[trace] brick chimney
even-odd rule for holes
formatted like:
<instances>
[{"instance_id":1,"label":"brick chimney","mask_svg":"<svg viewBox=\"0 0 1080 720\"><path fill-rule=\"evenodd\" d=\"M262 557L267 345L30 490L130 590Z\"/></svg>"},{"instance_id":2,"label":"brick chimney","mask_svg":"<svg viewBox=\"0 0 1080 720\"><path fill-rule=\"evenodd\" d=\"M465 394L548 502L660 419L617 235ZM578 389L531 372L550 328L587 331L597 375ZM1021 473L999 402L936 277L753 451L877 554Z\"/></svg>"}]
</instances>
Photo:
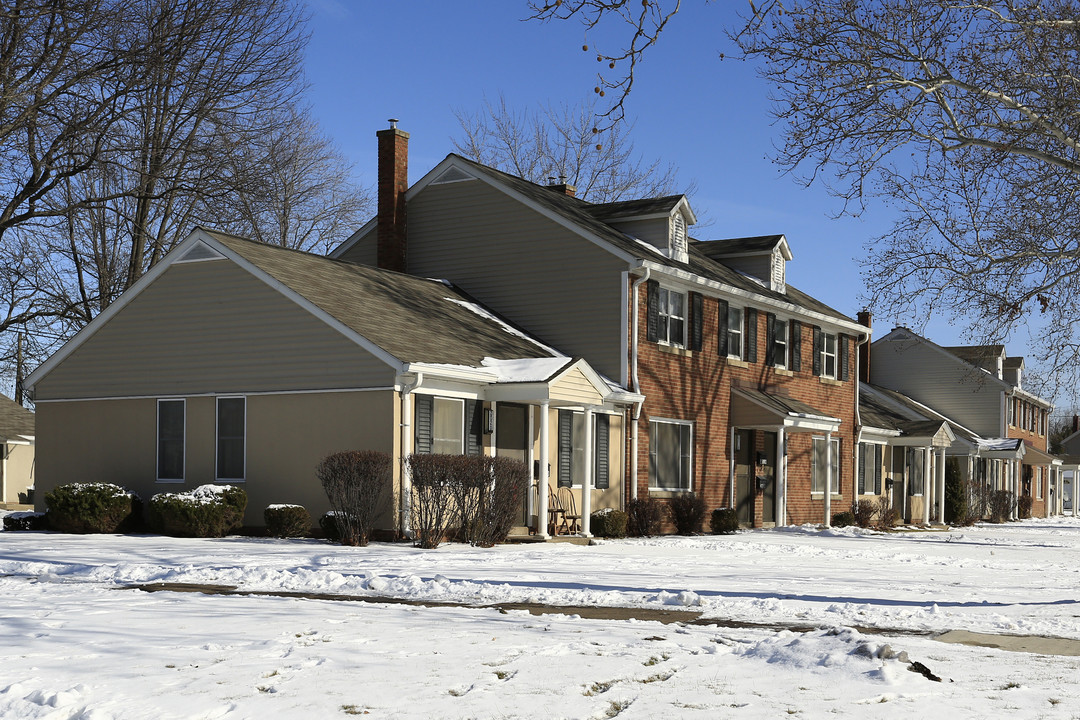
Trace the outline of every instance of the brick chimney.
<instances>
[{"instance_id":1,"label":"brick chimney","mask_svg":"<svg viewBox=\"0 0 1080 720\"><path fill-rule=\"evenodd\" d=\"M1074 432L1080 431L1080 415L1074 414L1072 427Z\"/></svg>"},{"instance_id":2,"label":"brick chimney","mask_svg":"<svg viewBox=\"0 0 1080 720\"><path fill-rule=\"evenodd\" d=\"M859 381L866 383L870 383L870 342L868 341L859 347ZM862 310L857 315L857 321L862 325L871 328L872 316L869 310Z\"/></svg>"},{"instance_id":3,"label":"brick chimney","mask_svg":"<svg viewBox=\"0 0 1080 720\"><path fill-rule=\"evenodd\" d=\"M397 119L390 119L391 128L377 131L378 144L377 211L377 267L402 272L407 270L407 243L405 194L408 188L408 133L396 128Z\"/></svg>"},{"instance_id":4,"label":"brick chimney","mask_svg":"<svg viewBox=\"0 0 1080 720\"><path fill-rule=\"evenodd\" d=\"M570 197L576 197L576 187L563 182L559 183L556 183L547 185L547 188L559 194L563 194Z\"/></svg>"}]
</instances>

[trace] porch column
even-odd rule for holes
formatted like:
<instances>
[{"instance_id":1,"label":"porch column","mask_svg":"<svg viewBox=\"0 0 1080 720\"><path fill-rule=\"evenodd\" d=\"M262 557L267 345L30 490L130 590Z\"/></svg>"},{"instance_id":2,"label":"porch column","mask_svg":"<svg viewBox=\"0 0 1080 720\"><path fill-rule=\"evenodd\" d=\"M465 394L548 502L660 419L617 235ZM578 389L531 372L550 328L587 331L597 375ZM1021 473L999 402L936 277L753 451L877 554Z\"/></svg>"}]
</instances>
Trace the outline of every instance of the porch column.
<instances>
[{"instance_id":1,"label":"porch column","mask_svg":"<svg viewBox=\"0 0 1080 720\"><path fill-rule=\"evenodd\" d=\"M922 478L923 504L923 525L929 525L930 521L930 501L931 497L930 490L934 482L933 461L933 457L932 448L928 447L923 449L924 459L924 477Z\"/></svg>"},{"instance_id":2,"label":"porch column","mask_svg":"<svg viewBox=\"0 0 1080 720\"><path fill-rule=\"evenodd\" d=\"M1013 493L1012 514L1012 520L1018 520L1018 505L1017 501L1019 497L1021 488L1023 475L1022 470L1022 462L1016 459L1013 476L1011 492Z\"/></svg>"},{"instance_id":3,"label":"porch column","mask_svg":"<svg viewBox=\"0 0 1080 720\"><path fill-rule=\"evenodd\" d=\"M777 467L775 468L777 485L776 492L777 499L775 507L776 515L775 521L777 526L787 525L786 503L787 483L787 461L785 451L786 440L784 427L780 426L776 432L777 442L776 452L777 462Z\"/></svg>"},{"instance_id":4,"label":"porch column","mask_svg":"<svg viewBox=\"0 0 1080 720\"><path fill-rule=\"evenodd\" d=\"M537 536L545 539L549 538L547 533L549 514L548 502L549 464L549 403L545 401L540 405L539 462L539 476L537 486Z\"/></svg>"},{"instance_id":5,"label":"porch column","mask_svg":"<svg viewBox=\"0 0 1080 720\"><path fill-rule=\"evenodd\" d=\"M832 457L831 432L826 432L825 441L825 476L824 499L824 526L827 528L831 527L831 495L833 479L832 476Z\"/></svg>"},{"instance_id":6,"label":"porch column","mask_svg":"<svg viewBox=\"0 0 1080 720\"><path fill-rule=\"evenodd\" d=\"M594 472L595 464L593 434L594 413L592 409L587 407L585 411L585 446L584 451L585 461L584 476L582 481L581 516L581 536L590 537L591 494L594 483Z\"/></svg>"},{"instance_id":7,"label":"porch column","mask_svg":"<svg viewBox=\"0 0 1080 720\"><path fill-rule=\"evenodd\" d=\"M1072 500L1071 504L1072 508L1072 515L1074 518L1078 516L1077 502L1080 497L1080 493L1078 493L1078 486L1080 486L1080 471L1078 471L1079 466L1074 466L1071 475L1071 482Z\"/></svg>"},{"instance_id":8,"label":"porch column","mask_svg":"<svg viewBox=\"0 0 1080 720\"><path fill-rule=\"evenodd\" d=\"M945 507L945 484L946 478L945 469L945 447L940 447L938 453L938 464L939 464L937 476L938 480L938 490L936 494L936 499L938 510L938 520L943 526L945 523L944 515Z\"/></svg>"},{"instance_id":9,"label":"porch column","mask_svg":"<svg viewBox=\"0 0 1080 720\"><path fill-rule=\"evenodd\" d=\"M1056 502L1056 493L1052 492L1053 484L1054 470L1052 465L1047 466L1047 486L1045 491L1044 506L1045 518L1050 518L1052 514L1052 497L1054 502Z\"/></svg>"}]
</instances>

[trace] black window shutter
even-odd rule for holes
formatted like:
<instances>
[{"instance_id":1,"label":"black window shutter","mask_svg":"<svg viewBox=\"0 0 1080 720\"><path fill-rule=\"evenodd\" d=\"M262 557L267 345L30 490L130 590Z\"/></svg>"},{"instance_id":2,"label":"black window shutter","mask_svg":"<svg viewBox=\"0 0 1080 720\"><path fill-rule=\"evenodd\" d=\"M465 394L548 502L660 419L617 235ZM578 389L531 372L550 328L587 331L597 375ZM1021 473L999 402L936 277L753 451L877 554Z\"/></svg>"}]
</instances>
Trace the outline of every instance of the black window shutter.
<instances>
[{"instance_id":1,"label":"black window shutter","mask_svg":"<svg viewBox=\"0 0 1080 720\"><path fill-rule=\"evenodd\" d=\"M701 351L703 342L703 296L699 293L692 292L690 295L691 315L690 338L690 350L695 351Z\"/></svg>"},{"instance_id":2,"label":"black window shutter","mask_svg":"<svg viewBox=\"0 0 1080 720\"><path fill-rule=\"evenodd\" d=\"M594 487L598 489L609 489L609 416L600 414L595 416L596 428L595 446L594 451L596 460L594 471Z\"/></svg>"},{"instance_id":3,"label":"black window shutter","mask_svg":"<svg viewBox=\"0 0 1080 720\"><path fill-rule=\"evenodd\" d=\"M647 311L646 336L648 341L655 342L659 340L659 284L656 280L651 280L646 283L647 293Z\"/></svg>"},{"instance_id":4,"label":"black window shutter","mask_svg":"<svg viewBox=\"0 0 1080 720\"><path fill-rule=\"evenodd\" d=\"M812 360L813 372L814 376L821 376L822 372L822 356L824 341L823 333L820 327L814 326L813 331L813 356Z\"/></svg>"},{"instance_id":5,"label":"black window shutter","mask_svg":"<svg viewBox=\"0 0 1080 720\"><path fill-rule=\"evenodd\" d=\"M771 313L766 313L766 344L765 365L770 366L775 365L776 358L775 335L775 315Z\"/></svg>"},{"instance_id":6,"label":"black window shutter","mask_svg":"<svg viewBox=\"0 0 1080 720\"><path fill-rule=\"evenodd\" d=\"M557 487L572 487L572 434L573 412L568 410L558 410L558 470Z\"/></svg>"},{"instance_id":7,"label":"black window shutter","mask_svg":"<svg viewBox=\"0 0 1080 720\"><path fill-rule=\"evenodd\" d=\"M858 466L857 493L861 495L865 493L865 467L867 460L867 451L870 450L870 445L861 442L861 449Z\"/></svg>"},{"instance_id":8,"label":"black window shutter","mask_svg":"<svg viewBox=\"0 0 1080 720\"><path fill-rule=\"evenodd\" d=\"M798 321L792 320L789 324L789 340L791 361L791 365L790 369L794 372L801 372L801 349L802 345L801 330L801 325Z\"/></svg>"},{"instance_id":9,"label":"black window shutter","mask_svg":"<svg viewBox=\"0 0 1080 720\"><path fill-rule=\"evenodd\" d=\"M849 362L848 339L846 335L839 335L837 339L839 350L840 380L845 381L849 380Z\"/></svg>"},{"instance_id":10,"label":"black window shutter","mask_svg":"<svg viewBox=\"0 0 1080 720\"><path fill-rule=\"evenodd\" d=\"M728 354L728 317L729 305L727 301L723 300L718 300L718 353L720 357L726 357Z\"/></svg>"},{"instance_id":11,"label":"black window shutter","mask_svg":"<svg viewBox=\"0 0 1080 720\"><path fill-rule=\"evenodd\" d=\"M481 455L483 447L482 432L482 425L483 403L477 400L466 400L465 405L466 455Z\"/></svg>"},{"instance_id":12,"label":"black window shutter","mask_svg":"<svg viewBox=\"0 0 1080 720\"><path fill-rule=\"evenodd\" d=\"M418 454L430 454L432 450L432 431L433 397L429 395L415 395L415 445L414 452Z\"/></svg>"},{"instance_id":13,"label":"black window shutter","mask_svg":"<svg viewBox=\"0 0 1080 720\"><path fill-rule=\"evenodd\" d=\"M875 494L881 495L882 491L882 461L883 449L881 445L875 445L875 468L874 472Z\"/></svg>"},{"instance_id":14,"label":"black window shutter","mask_svg":"<svg viewBox=\"0 0 1080 720\"><path fill-rule=\"evenodd\" d=\"M747 308L745 312L746 316L746 335L745 339L746 345L746 352L745 357L748 362L753 363L757 362L757 310L754 308Z\"/></svg>"}]
</instances>

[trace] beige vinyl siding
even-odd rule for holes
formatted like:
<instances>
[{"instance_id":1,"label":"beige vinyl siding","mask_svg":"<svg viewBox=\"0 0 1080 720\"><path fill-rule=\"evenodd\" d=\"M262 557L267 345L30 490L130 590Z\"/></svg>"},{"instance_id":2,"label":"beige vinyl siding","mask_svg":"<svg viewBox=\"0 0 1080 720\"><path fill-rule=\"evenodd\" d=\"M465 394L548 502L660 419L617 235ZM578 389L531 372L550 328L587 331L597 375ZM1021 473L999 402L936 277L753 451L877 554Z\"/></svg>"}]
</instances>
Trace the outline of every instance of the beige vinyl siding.
<instances>
[{"instance_id":1,"label":"beige vinyl siding","mask_svg":"<svg viewBox=\"0 0 1080 720\"><path fill-rule=\"evenodd\" d=\"M215 480L215 397L190 397L186 401L185 478L181 483L156 483L156 399L108 400L41 403L37 412L39 456L36 501L39 511L44 509L44 494L57 486L76 481L113 482L138 493L146 502L156 493L186 491ZM325 456L336 451L369 449L395 452L396 392L388 391L314 393L248 396L247 404L245 481L241 485L249 496L245 525L262 526L264 508L273 503L294 503L306 506L315 522L329 508L322 488L315 475L315 465ZM378 527L390 529L393 524L392 504L388 502Z\"/></svg>"},{"instance_id":2,"label":"beige vinyl siding","mask_svg":"<svg viewBox=\"0 0 1080 720\"><path fill-rule=\"evenodd\" d=\"M623 261L481 181L427 186L410 201L408 212L408 269L411 274L450 280L483 303L527 330L530 334L568 354L585 357L594 368L610 377L620 378L620 321Z\"/></svg>"},{"instance_id":3,"label":"beige vinyl siding","mask_svg":"<svg viewBox=\"0 0 1080 720\"><path fill-rule=\"evenodd\" d=\"M603 398L579 368L573 368L557 380L551 387L550 396L552 400L561 401L576 402L585 405L598 405L603 403Z\"/></svg>"},{"instance_id":4,"label":"beige vinyl siding","mask_svg":"<svg viewBox=\"0 0 1080 720\"><path fill-rule=\"evenodd\" d=\"M37 384L36 399L154 396L389 386L393 384L393 369L320 320L229 260L174 264Z\"/></svg>"},{"instance_id":5,"label":"beige vinyl siding","mask_svg":"<svg viewBox=\"0 0 1080 720\"><path fill-rule=\"evenodd\" d=\"M351 241L356 238L354 244L338 259L373 267L377 267L377 259L376 226L373 224L369 232L365 234L359 229L347 242Z\"/></svg>"},{"instance_id":6,"label":"beige vinyl siding","mask_svg":"<svg viewBox=\"0 0 1080 720\"><path fill-rule=\"evenodd\" d=\"M1000 437L1002 433L1001 383L982 371L956 361L937 349L916 341L883 340L873 343L871 351L871 379L874 383L903 393L984 437Z\"/></svg>"},{"instance_id":7,"label":"beige vinyl siding","mask_svg":"<svg viewBox=\"0 0 1080 720\"><path fill-rule=\"evenodd\" d=\"M0 502L13 503L19 502L19 493L25 493L28 487L34 485L35 445L6 445L7 458L3 466L4 475L2 479L3 489L3 495Z\"/></svg>"}]
</instances>

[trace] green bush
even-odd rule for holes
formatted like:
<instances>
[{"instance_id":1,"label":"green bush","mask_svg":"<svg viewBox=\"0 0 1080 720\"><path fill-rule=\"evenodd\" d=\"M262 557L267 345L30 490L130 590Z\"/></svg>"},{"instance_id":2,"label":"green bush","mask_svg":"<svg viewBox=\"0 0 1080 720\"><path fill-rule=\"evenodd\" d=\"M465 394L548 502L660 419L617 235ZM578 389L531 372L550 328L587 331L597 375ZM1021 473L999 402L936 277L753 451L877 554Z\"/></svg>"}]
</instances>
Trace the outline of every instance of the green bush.
<instances>
[{"instance_id":1,"label":"green bush","mask_svg":"<svg viewBox=\"0 0 1080 720\"><path fill-rule=\"evenodd\" d=\"M136 528L141 518L141 505L138 496L114 484L106 483L73 483L61 486L46 494L48 513L47 522L50 528L61 532L74 533L114 533L128 531Z\"/></svg>"},{"instance_id":2,"label":"green bush","mask_svg":"<svg viewBox=\"0 0 1080 720\"><path fill-rule=\"evenodd\" d=\"M25 511L9 513L3 517L3 527L5 531L33 531L46 529L46 517L45 513Z\"/></svg>"},{"instance_id":3,"label":"green bush","mask_svg":"<svg viewBox=\"0 0 1080 720\"><path fill-rule=\"evenodd\" d=\"M602 509L590 514L590 529L592 534L597 537L620 538L627 537L628 514L622 511L613 509Z\"/></svg>"},{"instance_id":4,"label":"green bush","mask_svg":"<svg viewBox=\"0 0 1080 720\"><path fill-rule=\"evenodd\" d=\"M669 502L668 507L669 515L675 527L677 535L691 535L701 533L706 511L706 504L702 497L693 493L683 493L674 496Z\"/></svg>"},{"instance_id":5,"label":"green bush","mask_svg":"<svg viewBox=\"0 0 1080 720\"><path fill-rule=\"evenodd\" d=\"M1018 499L1017 508L1019 518L1024 519L1030 519L1032 515L1033 498L1029 495L1023 495Z\"/></svg>"},{"instance_id":6,"label":"green bush","mask_svg":"<svg viewBox=\"0 0 1080 720\"><path fill-rule=\"evenodd\" d=\"M659 534L661 519L661 509L659 503L651 497L631 499L627 504L626 510L628 517L627 534L632 537L646 537Z\"/></svg>"},{"instance_id":7,"label":"green bush","mask_svg":"<svg viewBox=\"0 0 1080 720\"><path fill-rule=\"evenodd\" d=\"M384 452L366 450L334 453L322 459L316 467L316 474L326 493L331 507L335 513L336 537L342 544L352 546L366 546L378 515L390 497L393 467L391 455Z\"/></svg>"},{"instance_id":8,"label":"green bush","mask_svg":"<svg viewBox=\"0 0 1080 720\"><path fill-rule=\"evenodd\" d=\"M832 516L831 523L832 527L841 528L851 526L856 524L856 519L854 514L850 511L844 511L842 512L836 513Z\"/></svg>"},{"instance_id":9,"label":"green bush","mask_svg":"<svg viewBox=\"0 0 1080 720\"><path fill-rule=\"evenodd\" d=\"M710 519L710 531L715 534L732 534L738 531L740 528L737 511L733 508L717 508L712 511Z\"/></svg>"},{"instance_id":10,"label":"green bush","mask_svg":"<svg viewBox=\"0 0 1080 720\"><path fill-rule=\"evenodd\" d=\"M341 532L336 519L337 512L331 510L323 515L319 521L319 526L324 537L331 542L340 542L341 538Z\"/></svg>"},{"instance_id":11,"label":"green bush","mask_svg":"<svg viewBox=\"0 0 1080 720\"><path fill-rule=\"evenodd\" d=\"M282 538L306 537L311 532L311 516L303 506L291 504L276 504L267 507L264 511L264 519L268 536Z\"/></svg>"},{"instance_id":12,"label":"green bush","mask_svg":"<svg viewBox=\"0 0 1080 720\"><path fill-rule=\"evenodd\" d=\"M149 505L151 525L155 530L163 534L181 537L222 537L240 527L247 502L246 492L242 488L226 485L203 485L190 492L180 493L161 493L153 496Z\"/></svg>"}]
</instances>

